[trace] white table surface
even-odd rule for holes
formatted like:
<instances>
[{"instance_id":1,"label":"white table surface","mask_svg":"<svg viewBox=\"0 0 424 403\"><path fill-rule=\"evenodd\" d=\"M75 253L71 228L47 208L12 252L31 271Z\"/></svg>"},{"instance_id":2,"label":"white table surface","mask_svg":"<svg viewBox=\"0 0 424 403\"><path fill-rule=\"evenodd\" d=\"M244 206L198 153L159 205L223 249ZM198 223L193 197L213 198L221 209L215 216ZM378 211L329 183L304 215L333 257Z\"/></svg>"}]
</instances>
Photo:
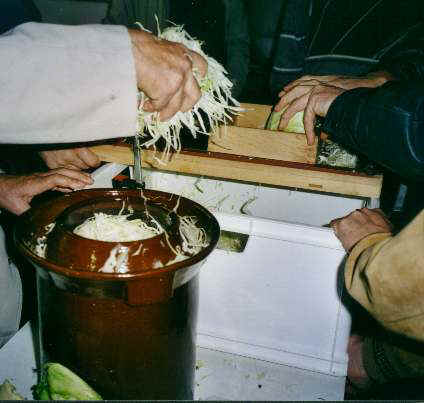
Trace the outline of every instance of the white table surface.
<instances>
[{"instance_id":1,"label":"white table surface","mask_svg":"<svg viewBox=\"0 0 424 403\"><path fill-rule=\"evenodd\" d=\"M268 362L203 348L197 348L197 360L195 394L195 400L343 400L345 378L331 376ZM31 387L36 383L37 377L35 370L36 364L31 327L28 322L0 351L0 384L7 378L16 386L18 392L28 399L32 399Z\"/></svg>"}]
</instances>

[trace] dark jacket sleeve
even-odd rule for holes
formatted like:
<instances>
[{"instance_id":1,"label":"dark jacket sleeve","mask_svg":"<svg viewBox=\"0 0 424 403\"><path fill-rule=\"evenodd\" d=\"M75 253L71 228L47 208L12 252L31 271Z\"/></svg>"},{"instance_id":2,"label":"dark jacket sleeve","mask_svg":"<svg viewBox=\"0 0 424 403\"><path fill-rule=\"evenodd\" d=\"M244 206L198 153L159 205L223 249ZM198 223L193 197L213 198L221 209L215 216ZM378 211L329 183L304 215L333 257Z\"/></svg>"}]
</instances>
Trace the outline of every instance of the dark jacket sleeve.
<instances>
[{"instance_id":1,"label":"dark jacket sleeve","mask_svg":"<svg viewBox=\"0 0 424 403\"><path fill-rule=\"evenodd\" d=\"M400 16L405 7L410 10L405 14L409 16L406 21L412 20L397 37L389 38L386 46L382 47L376 56L381 61L376 69L388 71L398 80L424 80L424 2L415 0L409 4L405 3L395 5L395 7L404 7L398 11ZM416 14L416 20L408 14L412 11Z\"/></svg>"},{"instance_id":2,"label":"dark jacket sleeve","mask_svg":"<svg viewBox=\"0 0 424 403\"><path fill-rule=\"evenodd\" d=\"M383 57L375 70L384 70L389 72L398 80L424 80L424 22L418 27L416 29L416 35L413 40L402 43L394 47L388 54Z\"/></svg>"},{"instance_id":3,"label":"dark jacket sleeve","mask_svg":"<svg viewBox=\"0 0 424 403\"><path fill-rule=\"evenodd\" d=\"M250 39L248 25L248 17L243 0L224 0L226 19L226 39L225 50L226 68L233 83L232 94L235 98L239 97L246 83L249 68L250 58Z\"/></svg>"},{"instance_id":4,"label":"dark jacket sleeve","mask_svg":"<svg viewBox=\"0 0 424 403\"><path fill-rule=\"evenodd\" d=\"M330 107L323 125L323 131L329 134L331 139L340 144L366 156L371 160L410 180L424 181L424 81L392 81L376 89L364 88L359 88L347 91L337 97Z\"/></svg>"}]
</instances>

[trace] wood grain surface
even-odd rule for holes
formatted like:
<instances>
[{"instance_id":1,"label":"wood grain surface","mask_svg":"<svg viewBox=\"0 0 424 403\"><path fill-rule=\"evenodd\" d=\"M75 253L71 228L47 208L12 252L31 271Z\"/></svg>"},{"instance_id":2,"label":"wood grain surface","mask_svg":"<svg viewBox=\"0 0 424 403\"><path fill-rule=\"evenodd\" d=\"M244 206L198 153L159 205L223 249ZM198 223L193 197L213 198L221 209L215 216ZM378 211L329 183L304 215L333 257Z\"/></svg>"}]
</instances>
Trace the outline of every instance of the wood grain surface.
<instances>
[{"instance_id":1,"label":"wood grain surface","mask_svg":"<svg viewBox=\"0 0 424 403\"><path fill-rule=\"evenodd\" d=\"M289 133L260 129L231 126L220 126L214 133L210 135L208 146L208 151L263 158L285 161L315 164L317 153L317 140L313 146L308 146L306 142L306 138L304 134Z\"/></svg>"},{"instance_id":2,"label":"wood grain surface","mask_svg":"<svg viewBox=\"0 0 424 403\"><path fill-rule=\"evenodd\" d=\"M170 161L165 165L160 163L161 154L150 150L142 150L142 166L168 172L191 174L208 177L258 183L277 186L295 188L360 197L378 198L381 191L382 175L368 176L363 174L299 163L213 152L202 152L184 151L173 155ZM99 157L102 161L133 165L134 161L132 149L127 145L100 145L91 148Z\"/></svg>"}]
</instances>

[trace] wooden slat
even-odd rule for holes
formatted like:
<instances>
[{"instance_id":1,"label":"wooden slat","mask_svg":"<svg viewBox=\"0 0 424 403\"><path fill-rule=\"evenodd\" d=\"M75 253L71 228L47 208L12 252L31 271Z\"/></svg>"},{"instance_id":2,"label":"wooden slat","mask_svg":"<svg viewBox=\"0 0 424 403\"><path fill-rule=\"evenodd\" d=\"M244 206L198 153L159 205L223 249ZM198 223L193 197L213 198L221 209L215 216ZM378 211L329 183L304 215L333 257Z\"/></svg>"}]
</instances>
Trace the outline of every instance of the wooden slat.
<instances>
[{"instance_id":1,"label":"wooden slat","mask_svg":"<svg viewBox=\"0 0 424 403\"><path fill-rule=\"evenodd\" d=\"M304 134L287 133L279 131L275 131L240 127L234 126L221 126L209 137L208 151L247 156L287 161L313 164L316 162L317 148L317 142L311 146L306 145L306 138Z\"/></svg>"},{"instance_id":2,"label":"wooden slat","mask_svg":"<svg viewBox=\"0 0 424 403\"><path fill-rule=\"evenodd\" d=\"M155 160L155 153L149 150L142 150L142 166L165 171L184 173L216 178L227 179L311 190L352 196L378 198L381 191L382 179L380 175L370 176L327 168L323 168L300 163L296 163L210 152L182 152L178 154L174 154L172 159L164 166ZM103 145L90 148L99 156L102 161L113 162L131 165L134 163L132 149L126 146ZM156 152L156 157L160 158L160 154Z\"/></svg>"},{"instance_id":3,"label":"wooden slat","mask_svg":"<svg viewBox=\"0 0 424 403\"><path fill-rule=\"evenodd\" d=\"M251 128L263 129L269 116L271 112L272 106L268 105L254 104L246 103L242 103L241 107L245 109L245 111L235 117L233 124L240 127Z\"/></svg>"}]
</instances>

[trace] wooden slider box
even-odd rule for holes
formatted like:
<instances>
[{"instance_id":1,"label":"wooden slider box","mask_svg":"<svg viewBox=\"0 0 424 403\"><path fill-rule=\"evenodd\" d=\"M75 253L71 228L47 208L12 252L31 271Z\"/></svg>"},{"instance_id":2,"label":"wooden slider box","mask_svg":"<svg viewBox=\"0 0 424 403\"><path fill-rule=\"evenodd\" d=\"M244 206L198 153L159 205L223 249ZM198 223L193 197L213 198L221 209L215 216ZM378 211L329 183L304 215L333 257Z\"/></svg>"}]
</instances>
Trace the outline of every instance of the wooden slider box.
<instances>
[{"instance_id":1,"label":"wooden slider box","mask_svg":"<svg viewBox=\"0 0 424 403\"><path fill-rule=\"evenodd\" d=\"M324 167L315 165L317 150L317 142L312 146L308 146L304 135L267 130L263 128L271 110L269 105L242 104L246 112L236 118L233 125L219 127L209 138L208 151L182 151L173 155L168 163L164 165L157 161L161 154L150 150L142 150L142 166L165 171L216 178L259 183L269 185L303 189L366 198L380 198L382 175L370 176L360 173ZM103 161L134 165L132 148L127 144L93 146L91 150Z\"/></svg>"}]
</instances>

